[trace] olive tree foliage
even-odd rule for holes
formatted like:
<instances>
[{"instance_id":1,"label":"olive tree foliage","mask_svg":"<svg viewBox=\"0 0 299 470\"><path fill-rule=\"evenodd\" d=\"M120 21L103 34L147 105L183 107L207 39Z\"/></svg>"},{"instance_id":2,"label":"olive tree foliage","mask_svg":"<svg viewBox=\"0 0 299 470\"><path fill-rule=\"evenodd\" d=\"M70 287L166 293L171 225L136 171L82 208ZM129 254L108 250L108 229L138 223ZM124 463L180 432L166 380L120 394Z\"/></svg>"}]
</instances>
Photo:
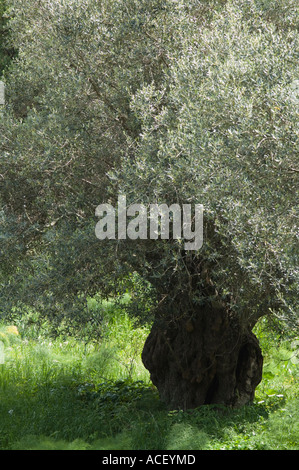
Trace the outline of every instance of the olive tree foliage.
<instances>
[{"instance_id":1,"label":"olive tree foliage","mask_svg":"<svg viewBox=\"0 0 299 470\"><path fill-rule=\"evenodd\" d=\"M5 286L2 298L14 304L18 298L41 304L43 294L47 299L43 305L54 310L58 298L71 305L73 295L113 289L116 276L115 247L112 243L99 243L94 234L95 219L94 212L97 205L115 197L115 192L110 190L108 171L118 166L129 136L134 139L140 132L140 126L129 106L131 96L144 84L153 82L160 86L163 67L167 66L167 45L171 43L175 31L168 13L171 9L171 2L158 0L149 2L133 0L128 2L84 0L78 1L27 1L11 0L9 4L10 26L13 37L13 45L18 51L18 56L6 77L6 108L1 121L1 269ZM117 270L123 272L126 268L117 266Z\"/></svg>"},{"instance_id":2,"label":"olive tree foliage","mask_svg":"<svg viewBox=\"0 0 299 470\"><path fill-rule=\"evenodd\" d=\"M6 0L1 0L0 3L0 77L3 72L8 66L12 58L15 54L14 50L9 44L9 29L7 25L8 20L6 12Z\"/></svg>"},{"instance_id":3,"label":"olive tree foliage","mask_svg":"<svg viewBox=\"0 0 299 470\"><path fill-rule=\"evenodd\" d=\"M260 317L273 313L287 320L294 328L298 328L298 103L292 90L298 75L298 7L293 2L279 2L239 1L227 2L224 8L215 12L211 21L200 28L194 27L197 18L190 16L190 21L180 32L183 46L170 63L169 80L158 88L153 84L146 85L136 93L131 102L131 109L142 123L142 130L134 156L126 154L117 177L122 191L133 200L140 199L146 204L153 202L204 204L204 246L198 253L185 254L180 243L165 243L157 258L144 254L145 260L152 259L146 272L144 261L141 269L150 280L157 283L165 299L171 295L169 308L174 312L182 309L180 302L182 295L186 311L189 303L183 293L189 288L188 299L190 304L205 303L208 297L216 306L227 302L231 309L239 314L242 324L253 326Z\"/></svg>"},{"instance_id":4,"label":"olive tree foliage","mask_svg":"<svg viewBox=\"0 0 299 470\"><path fill-rule=\"evenodd\" d=\"M17 299L57 312L57 302L62 301L73 309L73 299L96 292L112 293L133 269L157 289L157 301L175 314L178 299L183 299L186 306L211 301L216 305L225 302L248 323L254 324L259 317L273 312L296 324L296 306L298 278L298 208L296 198L298 183L298 103L291 98L290 86L298 76L297 52L298 48L298 8L295 1L259 0L218 1L144 0L67 0L8 0L13 47L18 50L18 57L5 75L7 104L1 119L0 206L2 300L6 306L15 304ZM126 194L128 203L199 203L204 205L204 246L198 253L185 253L179 241L98 241L94 235L95 207L102 202L115 202L119 193Z\"/></svg>"}]
</instances>

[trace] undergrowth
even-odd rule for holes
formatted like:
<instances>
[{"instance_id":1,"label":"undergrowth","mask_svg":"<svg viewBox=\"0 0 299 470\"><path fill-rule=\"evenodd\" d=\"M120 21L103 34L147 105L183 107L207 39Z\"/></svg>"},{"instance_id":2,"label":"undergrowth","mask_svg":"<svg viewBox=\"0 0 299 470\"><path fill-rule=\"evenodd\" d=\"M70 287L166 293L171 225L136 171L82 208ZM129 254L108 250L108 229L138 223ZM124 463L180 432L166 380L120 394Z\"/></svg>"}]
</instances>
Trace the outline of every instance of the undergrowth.
<instances>
[{"instance_id":1,"label":"undergrowth","mask_svg":"<svg viewBox=\"0 0 299 470\"><path fill-rule=\"evenodd\" d=\"M48 337L47 327L38 330L30 318L30 323L23 319L13 325L1 325L0 333L0 449L19 449L114 450L118 449L173 450L221 449L236 450L242 449L257 450L299 449L299 403L297 342L269 335L261 327L257 332L265 355L263 380L257 389L254 404L237 409L208 405L202 406L195 410L167 410L159 399L157 391L152 385L140 359L140 355L144 341L148 333L148 327L136 325L122 309L113 309L113 304L107 302L103 318L105 333L100 341L61 336L54 339Z\"/></svg>"}]
</instances>

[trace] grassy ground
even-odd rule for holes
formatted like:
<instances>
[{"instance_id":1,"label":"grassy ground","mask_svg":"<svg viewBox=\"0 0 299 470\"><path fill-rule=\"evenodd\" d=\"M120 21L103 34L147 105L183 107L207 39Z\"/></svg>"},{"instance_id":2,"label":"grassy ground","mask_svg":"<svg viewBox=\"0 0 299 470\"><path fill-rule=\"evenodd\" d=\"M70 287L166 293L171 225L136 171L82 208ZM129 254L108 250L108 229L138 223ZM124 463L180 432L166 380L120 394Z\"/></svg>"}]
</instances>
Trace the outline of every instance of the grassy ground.
<instances>
[{"instance_id":1,"label":"grassy ground","mask_svg":"<svg viewBox=\"0 0 299 470\"><path fill-rule=\"evenodd\" d=\"M0 449L75 449L114 450L118 449L173 450L222 449L299 449L299 366L295 355L297 344L286 341L277 342L277 338L270 339L262 329L258 332L265 356L264 379L258 387L254 404L235 410L210 406L204 406L192 411L167 411L160 402L157 391L151 386L148 375L140 360L141 349L148 332L147 327L137 328L125 313L120 310L114 311L108 303L103 320L106 326L105 334L100 342L84 341L69 337L49 338L45 329L41 330L20 321L17 325L1 325L0 330L0 386Z\"/></svg>"}]
</instances>

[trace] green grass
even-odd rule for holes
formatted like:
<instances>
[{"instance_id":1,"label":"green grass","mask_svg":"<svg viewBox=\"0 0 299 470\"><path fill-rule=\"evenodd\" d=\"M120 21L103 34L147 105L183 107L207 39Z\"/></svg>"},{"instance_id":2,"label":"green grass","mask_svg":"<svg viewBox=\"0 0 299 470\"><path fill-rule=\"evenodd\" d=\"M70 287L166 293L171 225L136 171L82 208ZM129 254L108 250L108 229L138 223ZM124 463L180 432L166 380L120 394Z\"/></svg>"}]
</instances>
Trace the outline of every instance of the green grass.
<instances>
[{"instance_id":1,"label":"green grass","mask_svg":"<svg viewBox=\"0 0 299 470\"><path fill-rule=\"evenodd\" d=\"M19 334L12 328L0 327L0 336L5 354L4 363L0 365L0 449L46 449L89 450L143 449L147 450L248 449L299 449L299 398L298 381L299 371L294 348L288 341L271 340L261 331L260 338L265 357L264 378L257 390L254 404L233 410L217 406L204 406L192 411L167 411L159 400L157 392L150 382L148 374L141 362L140 355L144 341L148 333L148 327L137 327L121 308L113 308L112 303L106 303L103 319L105 331L100 342L69 337L48 338L47 328L38 332L35 325L27 326L23 319L17 325Z\"/></svg>"}]
</instances>

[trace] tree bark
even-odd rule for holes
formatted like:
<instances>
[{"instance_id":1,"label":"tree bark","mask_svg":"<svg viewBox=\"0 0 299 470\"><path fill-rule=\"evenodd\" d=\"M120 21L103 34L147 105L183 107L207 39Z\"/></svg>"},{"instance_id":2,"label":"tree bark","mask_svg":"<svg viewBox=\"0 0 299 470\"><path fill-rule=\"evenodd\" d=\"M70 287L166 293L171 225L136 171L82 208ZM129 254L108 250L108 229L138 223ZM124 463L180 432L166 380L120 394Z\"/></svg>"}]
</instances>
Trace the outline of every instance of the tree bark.
<instances>
[{"instance_id":1,"label":"tree bark","mask_svg":"<svg viewBox=\"0 0 299 470\"><path fill-rule=\"evenodd\" d=\"M261 382L262 374L263 357L257 339L250 329L246 328L238 322L238 318L221 307L215 308L207 305L200 309L196 314L188 317L184 316L179 320L156 320L145 343L142 355L143 363L150 373L152 382L158 389L161 400L165 402L169 409L192 409L204 404L222 404L235 407L243 405L253 400L256 386Z\"/></svg>"}]
</instances>

